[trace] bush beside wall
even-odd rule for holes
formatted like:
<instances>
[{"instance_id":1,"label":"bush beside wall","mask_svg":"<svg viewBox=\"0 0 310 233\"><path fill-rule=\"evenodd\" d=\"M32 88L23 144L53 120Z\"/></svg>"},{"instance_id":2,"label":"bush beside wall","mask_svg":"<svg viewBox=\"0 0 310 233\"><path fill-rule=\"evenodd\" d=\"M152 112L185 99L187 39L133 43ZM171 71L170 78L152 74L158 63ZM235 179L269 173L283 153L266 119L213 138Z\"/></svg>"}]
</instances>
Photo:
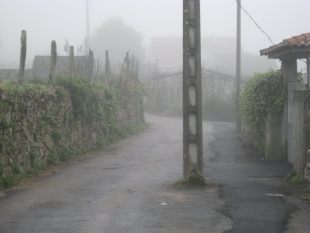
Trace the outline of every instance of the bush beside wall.
<instances>
[{"instance_id":1,"label":"bush beside wall","mask_svg":"<svg viewBox=\"0 0 310 233\"><path fill-rule=\"evenodd\" d=\"M60 161L66 161L85 152L101 148L129 134L133 128L144 123L142 87L138 80L128 80L122 85L113 85L109 88L101 84L92 84L83 77L60 77L55 81L49 84L44 84L38 78L22 86L20 86L8 81L3 81L0 86L0 188L10 186L17 177L31 174L36 175L49 164L55 165Z\"/></svg>"}]
</instances>

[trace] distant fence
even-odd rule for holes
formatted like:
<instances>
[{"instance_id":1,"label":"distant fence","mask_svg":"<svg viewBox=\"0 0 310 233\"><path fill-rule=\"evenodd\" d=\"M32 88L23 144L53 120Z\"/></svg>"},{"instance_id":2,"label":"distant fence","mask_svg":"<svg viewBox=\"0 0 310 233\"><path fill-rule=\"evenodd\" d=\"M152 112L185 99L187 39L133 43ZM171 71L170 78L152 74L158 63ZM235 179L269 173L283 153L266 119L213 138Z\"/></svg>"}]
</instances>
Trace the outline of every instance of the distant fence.
<instances>
[{"instance_id":1,"label":"distant fence","mask_svg":"<svg viewBox=\"0 0 310 233\"><path fill-rule=\"evenodd\" d=\"M19 69L0 69L0 80L4 80L6 79L11 80L17 82L18 82L19 73ZM25 81L27 81L31 79L33 79L33 70L31 69L26 69L24 75Z\"/></svg>"},{"instance_id":2,"label":"distant fence","mask_svg":"<svg viewBox=\"0 0 310 233\"><path fill-rule=\"evenodd\" d=\"M51 56L35 56L32 69L25 70L25 81L32 80L34 77L39 78L46 82L49 78L51 59ZM88 60L88 56L74 56L74 72L78 75L85 76L86 69ZM69 56L57 56L56 70L56 74L61 75L65 74L69 74ZM0 69L0 79L6 79L18 82L19 73L19 69Z\"/></svg>"}]
</instances>

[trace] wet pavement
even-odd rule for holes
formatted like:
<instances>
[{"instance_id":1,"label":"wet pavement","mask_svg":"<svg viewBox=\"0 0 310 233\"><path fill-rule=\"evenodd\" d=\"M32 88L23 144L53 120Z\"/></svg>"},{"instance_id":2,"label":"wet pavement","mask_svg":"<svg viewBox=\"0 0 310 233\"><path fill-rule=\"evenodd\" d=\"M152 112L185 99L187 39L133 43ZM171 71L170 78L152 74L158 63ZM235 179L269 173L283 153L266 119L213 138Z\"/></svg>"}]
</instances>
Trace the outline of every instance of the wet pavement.
<instances>
[{"instance_id":1,"label":"wet pavement","mask_svg":"<svg viewBox=\"0 0 310 233\"><path fill-rule=\"evenodd\" d=\"M260 184L254 181L259 178L266 178L270 179L279 178L284 178L293 168L291 164L282 162L270 162L263 160L258 160L254 157L252 162L249 155L241 148L233 124L214 123L214 132L215 140L209 144L216 156L208 165L205 173L221 184L220 197L224 199L226 204L219 211L229 217L234 221L234 228L229 232L245 232L258 233L262 232L266 233L281 232L286 229L286 222L291 212L298 209L294 204L286 203L283 198L287 195L283 190L275 187Z\"/></svg>"},{"instance_id":2,"label":"wet pavement","mask_svg":"<svg viewBox=\"0 0 310 233\"><path fill-rule=\"evenodd\" d=\"M96 156L80 160L72 164L64 165L50 170L49 174L35 178L29 183L4 191L5 196L0 197L0 233L35 232L133 232L234 232L281 232L295 225L290 217L292 212L297 210L298 205L287 199L287 194L282 189L263 184L258 180L265 179L269 180L282 179L293 167L287 163L271 163L263 160L251 161L246 153L241 147L234 130L234 124L204 122L204 174L208 181L216 182L221 186L200 190L189 189L181 190L170 187L182 177L182 119L157 116L146 114L146 119L149 124L147 129L115 144L108 150L96 152Z\"/></svg>"}]
</instances>

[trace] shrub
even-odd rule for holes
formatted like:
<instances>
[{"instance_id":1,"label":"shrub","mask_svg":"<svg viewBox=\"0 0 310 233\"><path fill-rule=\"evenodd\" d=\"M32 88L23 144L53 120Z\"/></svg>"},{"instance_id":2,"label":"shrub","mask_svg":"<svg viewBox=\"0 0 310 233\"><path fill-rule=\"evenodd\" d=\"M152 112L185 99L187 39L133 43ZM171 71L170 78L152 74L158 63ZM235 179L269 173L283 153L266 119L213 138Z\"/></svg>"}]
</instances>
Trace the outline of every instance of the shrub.
<instances>
[{"instance_id":1,"label":"shrub","mask_svg":"<svg viewBox=\"0 0 310 233\"><path fill-rule=\"evenodd\" d=\"M48 164L52 165L56 165L58 163L59 157L57 153L55 148L52 148L49 152L49 154L47 158Z\"/></svg>"},{"instance_id":2,"label":"shrub","mask_svg":"<svg viewBox=\"0 0 310 233\"><path fill-rule=\"evenodd\" d=\"M52 135L52 137L55 142L59 142L57 141L61 140L62 136L61 132L57 131L53 131L51 137Z\"/></svg>"},{"instance_id":3,"label":"shrub","mask_svg":"<svg viewBox=\"0 0 310 233\"><path fill-rule=\"evenodd\" d=\"M60 154L60 160L64 162L70 161L69 160L72 156L73 153L71 149L67 147L64 146L61 153Z\"/></svg>"},{"instance_id":4,"label":"shrub","mask_svg":"<svg viewBox=\"0 0 310 233\"><path fill-rule=\"evenodd\" d=\"M267 113L269 113L274 120L282 110L284 105L284 101L287 97L287 87L283 84L282 71L280 70L274 71L272 69L265 73L256 73L246 84L243 92L241 98L241 107L240 105L242 120L248 124L250 129L250 132L257 144L258 149L263 153L264 151L264 127L267 121Z\"/></svg>"},{"instance_id":5,"label":"shrub","mask_svg":"<svg viewBox=\"0 0 310 233\"><path fill-rule=\"evenodd\" d=\"M44 82L43 81L41 78L34 77L33 79L28 81L27 84L34 84L43 85L46 83Z\"/></svg>"},{"instance_id":6,"label":"shrub","mask_svg":"<svg viewBox=\"0 0 310 233\"><path fill-rule=\"evenodd\" d=\"M65 97L65 95L64 91L62 87L56 87L56 88L55 92L59 100L59 101L63 101Z\"/></svg>"},{"instance_id":7,"label":"shrub","mask_svg":"<svg viewBox=\"0 0 310 233\"><path fill-rule=\"evenodd\" d=\"M101 106L100 106L98 93L97 95L91 85L90 81L85 78L78 76L72 77L74 76L62 76L57 78L57 84L62 85L69 90L72 103L73 111L73 115L75 120L79 120L83 123L91 123L95 120L98 120L103 115Z\"/></svg>"}]
</instances>

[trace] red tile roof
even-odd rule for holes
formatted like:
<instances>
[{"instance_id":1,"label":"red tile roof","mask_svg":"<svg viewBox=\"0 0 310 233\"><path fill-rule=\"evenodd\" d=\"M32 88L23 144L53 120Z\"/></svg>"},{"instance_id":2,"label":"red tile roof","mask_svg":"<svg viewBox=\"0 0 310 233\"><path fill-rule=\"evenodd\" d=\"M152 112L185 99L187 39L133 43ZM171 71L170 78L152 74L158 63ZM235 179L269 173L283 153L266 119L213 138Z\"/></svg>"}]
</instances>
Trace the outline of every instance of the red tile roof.
<instances>
[{"instance_id":1,"label":"red tile roof","mask_svg":"<svg viewBox=\"0 0 310 233\"><path fill-rule=\"evenodd\" d=\"M297 48L304 47L310 47L310 33L305 33L298 36L294 36L294 37L288 39L284 39L283 42L280 43L276 45L271 46L268 48L260 50L260 54L261 56L265 55L269 55L271 52L275 52L286 48L299 47Z\"/></svg>"}]
</instances>

